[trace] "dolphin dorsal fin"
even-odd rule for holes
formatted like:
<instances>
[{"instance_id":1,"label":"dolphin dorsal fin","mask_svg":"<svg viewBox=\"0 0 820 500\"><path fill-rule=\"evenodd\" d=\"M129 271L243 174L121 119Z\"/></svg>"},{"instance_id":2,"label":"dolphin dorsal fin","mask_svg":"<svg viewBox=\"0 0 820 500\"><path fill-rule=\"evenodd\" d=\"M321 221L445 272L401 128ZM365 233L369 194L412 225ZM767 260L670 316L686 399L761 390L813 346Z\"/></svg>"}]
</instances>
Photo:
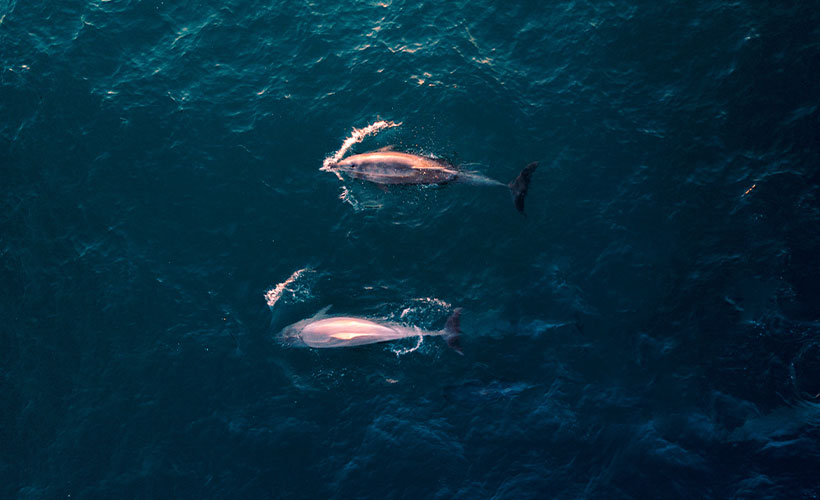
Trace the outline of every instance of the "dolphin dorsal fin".
<instances>
[{"instance_id":1,"label":"dolphin dorsal fin","mask_svg":"<svg viewBox=\"0 0 820 500\"><path fill-rule=\"evenodd\" d=\"M389 145L385 146L374 151L379 152L383 152L392 151L396 148L395 147L394 145Z\"/></svg>"},{"instance_id":2,"label":"dolphin dorsal fin","mask_svg":"<svg viewBox=\"0 0 820 500\"><path fill-rule=\"evenodd\" d=\"M332 305L328 305L318 311L312 318L312 319L316 319L321 318L327 315L328 310L332 307Z\"/></svg>"}]
</instances>

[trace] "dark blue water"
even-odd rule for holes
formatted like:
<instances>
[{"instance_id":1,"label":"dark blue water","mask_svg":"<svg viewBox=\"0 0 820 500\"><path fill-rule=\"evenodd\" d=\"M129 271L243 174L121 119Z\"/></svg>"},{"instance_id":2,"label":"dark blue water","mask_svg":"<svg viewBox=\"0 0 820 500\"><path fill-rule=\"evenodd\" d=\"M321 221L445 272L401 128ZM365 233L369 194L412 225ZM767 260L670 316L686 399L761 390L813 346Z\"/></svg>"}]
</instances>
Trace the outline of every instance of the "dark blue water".
<instances>
[{"instance_id":1,"label":"dark blue water","mask_svg":"<svg viewBox=\"0 0 820 500\"><path fill-rule=\"evenodd\" d=\"M298 2L1 1L0 16L0 498L496 498L815 498L820 492L820 14L814 2L497 2ZM506 183L529 161L540 161L522 218L502 188L459 185L381 189L318 170L352 132L382 119L402 123L354 145L353 153L385 147L444 157ZM332 303L336 313L387 318L427 329L439 329L454 307L463 307L463 358L436 338L335 350L285 349L275 338L280 329ZM263 295L282 284L273 308Z\"/></svg>"}]
</instances>

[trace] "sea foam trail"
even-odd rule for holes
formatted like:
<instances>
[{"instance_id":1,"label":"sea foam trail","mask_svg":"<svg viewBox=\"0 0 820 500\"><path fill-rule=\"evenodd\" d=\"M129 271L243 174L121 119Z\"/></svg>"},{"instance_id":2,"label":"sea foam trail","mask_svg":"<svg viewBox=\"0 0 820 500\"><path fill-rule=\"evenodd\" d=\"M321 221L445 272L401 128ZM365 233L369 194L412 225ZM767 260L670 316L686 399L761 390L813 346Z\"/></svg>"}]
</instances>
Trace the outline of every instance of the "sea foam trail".
<instances>
[{"instance_id":1,"label":"sea foam trail","mask_svg":"<svg viewBox=\"0 0 820 500\"><path fill-rule=\"evenodd\" d=\"M343 143L340 149L331 156L326 158L323 162L322 171L333 171L331 166L341 160L347 152L354 144L362 142L367 136L375 134L384 129L401 126L401 122L398 123L391 121L380 120L360 129L354 128L350 136Z\"/></svg>"},{"instance_id":2,"label":"sea foam trail","mask_svg":"<svg viewBox=\"0 0 820 500\"><path fill-rule=\"evenodd\" d=\"M281 297L284 291L291 291L295 296L299 291L299 289L294 290L288 287L297 281L302 276L306 273L313 272L312 268L306 267L307 268L300 269L294 272L288 279L269 290L265 294L266 303L271 309Z\"/></svg>"},{"instance_id":3,"label":"sea foam trail","mask_svg":"<svg viewBox=\"0 0 820 500\"><path fill-rule=\"evenodd\" d=\"M401 349L391 349L392 351L397 357L414 352L420 348L422 344L424 339L423 335L419 335L417 340L417 344L413 347Z\"/></svg>"}]
</instances>

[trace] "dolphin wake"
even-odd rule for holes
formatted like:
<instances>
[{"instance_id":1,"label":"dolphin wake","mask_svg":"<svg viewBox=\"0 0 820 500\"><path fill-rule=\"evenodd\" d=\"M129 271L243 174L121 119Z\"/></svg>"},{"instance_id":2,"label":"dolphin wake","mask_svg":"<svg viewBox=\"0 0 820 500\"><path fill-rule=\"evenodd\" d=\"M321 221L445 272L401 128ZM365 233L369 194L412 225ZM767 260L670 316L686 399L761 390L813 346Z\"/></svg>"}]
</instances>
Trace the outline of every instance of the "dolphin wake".
<instances>
[{"instance_id":1,"label":"dolphin wake","mask_svg":"<svg viewBox=\"0 0 820 500\"><path fill-rule=\"evenodd\" d=\"M412 347L399 349L391 348L391 351L398 357L414 352L420 348L422 344L424 339L423 335L419 335L417 338L417 344Z\"/></svg>"},{"instance_id":2,"label":"dolphin wake","mask_svg":"<svg viewBox=\"0 0 820 500\"><path fill-rule=\"evenodd\" d=\"M309 267L307 267L296 271L287 279L283 282L278 284L273 288L267 291L264 295L269 308L273 308L285 291L291 292L293 297L303 297L309 295L309 289L305 289L304 287L289 287L292 285L301 277L308 273L314 272L314 270Z\"/></svg>"}]
</instances>

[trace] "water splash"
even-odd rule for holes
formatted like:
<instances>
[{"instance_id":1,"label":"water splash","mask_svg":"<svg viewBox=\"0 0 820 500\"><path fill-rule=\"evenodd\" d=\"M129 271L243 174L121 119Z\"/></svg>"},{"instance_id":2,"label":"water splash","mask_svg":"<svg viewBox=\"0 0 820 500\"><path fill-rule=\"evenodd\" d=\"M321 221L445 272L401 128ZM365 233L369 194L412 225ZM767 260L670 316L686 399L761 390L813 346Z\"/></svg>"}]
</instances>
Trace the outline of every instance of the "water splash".
<instances>
[{"instance_id":1,"label":"water splash","mask_svg":"<svg viewBox=\"0 0 820 500\"><path fill-rule=\"evenodd\" d=\"M341 201L350 205L357 211L360 211L361 205L357 199L353 196L348 188L343 184L341 194L340 192L339 198ZM340 180L343 180L341 176L337 171L333 171L337 176Z\"/></svg>"},{"instance_id":2,"label":"water splash","mask_svg":"<svg viewBox=\"0 0 820 500\"><path fill-rule=\"evenodd\" d=\"M411 299L414 302L419 303L423 305L412 305L403 309L400 315L400 319L406 319L407 316L413 314L425 314L434 313L447 310L452 309L452 305L445 301L434 297L423 297Z\"/></svg>"},{"instance_id":3,"label":"water splash","mask_svg":"<svg viewBox=\"0 0 820 500\"><path fill-rule=\"evenodd\" d=\"M399 357L403 355L411 353L419 349L423 342L424 338L423 334L418 336L417 344L413 347L409 348L405 348L396 350L397 349L391 349L394 354L396 354L396 357Z\"/></svg>"},{"instance_id":4,"label":"water splash","mask_svg":"<svg viewBox=\"0 0 820 500\"><path fill-rule=\"evenodd\" d=\"M272 309L285 291L291 292L293 296L302 295L306 295L308 292L302 288L290 288L289 286L293 284L301 277L305 274L314 272L314 270L308 267L295 271L288 279L269 290L265 294L266 303Z\"/></svg>"},{"instance_id":5,"label":"water splash","mask_svg":"<svg viewBox=\"0 0 820 500\"><path fill-rule=\"evenodd\" d=\"M435 306L442 309L452 309L453 305L441 299L433 297L424 297L420 298L416 298L412 300L423 303Z\"/></svg>"},{"instance_id":6,"label":"water splash","mask_svg":"<svg viewBox=\"0 0 820 500\"><path fill-rule=\"evenodd\" d=\"M362 142L367 136L375 134L382 130L400 126L403 122L397 122L380 120L359 129L353 128L351 135L344 141L340 149L331 156L324 159L321 171L330 171L335 173L341 179L340 174L332 169L333 165L341 160L350 148L355 144Z\"/></svg>"}]
</instances>

